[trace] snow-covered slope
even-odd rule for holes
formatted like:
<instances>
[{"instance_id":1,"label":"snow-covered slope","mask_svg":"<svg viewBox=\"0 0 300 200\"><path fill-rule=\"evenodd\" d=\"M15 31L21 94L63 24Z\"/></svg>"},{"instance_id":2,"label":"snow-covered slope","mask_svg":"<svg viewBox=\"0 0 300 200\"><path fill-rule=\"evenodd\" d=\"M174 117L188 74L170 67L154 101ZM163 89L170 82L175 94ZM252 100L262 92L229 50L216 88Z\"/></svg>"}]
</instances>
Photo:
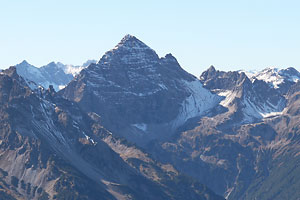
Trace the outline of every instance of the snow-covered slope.
<instances>
[{"instance_id":1,"label":"snow-covered slope","mask_svg":"<svg viewBox=\"0 0 300 200\"><path fill-rule=\"evenodd\" d=\"M279 114L282 112L285 106L285 99L281 97L282 98L278 98L278 101L274 102L270 101L269 97L264 98L262 94L258 94L252 93L249 91L243 96L242 101L243 109L242 107L244 118L243 122L246 122L250 123L256 120L256 119L260 119L271 116Z\"/></svg>"},{"instance_id":2,"label":"snow-covered slope","mask_svg":"<svg viewBox=\"0 0 300 200\"><path fill-rule=\"evenodd\" d=\"M173 124L174 127L178 127L184 123L189 119L197 116L201 116L214 107L220 102L221 98L213 94L203 87L201 82L199 80L195 79L195 80L190 82L186 81L183 81L184 87L185 85L186 90L190 92L190 94L181 104L181 106L179 114L174 121Z\"/></svg>"},{"instance_id":3,"label":"snow-covered slope","mask_svg":"<svg viewBox=\"0 0 300 200\"><path fill-rule=\"evenodd\" d=\"M235 113L237 117L234 122L250 123L264 118L275 114L280 112L284 109L285 105L285 100L282 94L266 81L270 80L268 78L261 80L254 77L254 73L248 73L246 74L242 71L229 72L219 71L212 67L211 67L201 75L200 79L204 85L204 87L223 97L223 99L220 103L220 105L227 108L229 113ZM249 76L251 76L249 80Z\"/></svg>"},{"instance_id":4,"label":"snow-covered slope","mask_svg":"<svg viewBox=\"0 0 300 200\"><path fill-rule=\"evenodd\" d=\"M233 106L235 106L236 99L240 99L240 108L242 112L243 117L242 122L245 123L250 123L254 121L262 119L266 117L270 117L271 116L280 114L283 110L285 106L285 102L284 98L278 96L279 100L275 102L271 102L266 96L266 99L262 100L262 94L256 94L251 91L247 92L241 96L240 97L239 92L235 91L228 90L217 93L217 94L224 97L224 99L219 104L229 109Z\"/></svg>"},{"instance_id":5,"label":"snow-covered slope","mask_svg":"<svg viewBox=\"0 0 300 200\"><path fill-rule=\"evenodd\" d=\"M38 68L30 64L26 61L25 60L19 64L16 65L17 73L23 77L24 77L30 87L35 88L39 85L48 89L49 85L53 85L54 89L57 91L65 87L82 69L86 68L89 64L97 62L94 60L88 60L87 62L80 66L69 65L65 65L59 62L55 63L56 62L52 62L47 65Z\"/></svg>"},{"instance_id":6,"label":"snow-covered slope","mask_svg":"<svg viewBox=\"0 0 300 200\"><path fill-rule=\"evenodd\" d=\"M276 89L278 89L282 83L289 81L290 82L298 82L296 81L300 80L300 74L296 69L292 68L283 69L275 68L267 68L263 70L258 72L249 72L245 74L252 80L255 79L262 80L268 83L274 87Z\"/></svg>"},{"instance_id":7,"label":"snow-covered slope","mask_svg":"<svg viewBox=\"0 0 300 200\"><path fill-rule=\"evenodd\" d=\"M61 63L60 63L62 68L66 74L72 74L74 77L79 74L81 70L89 66L90 64L98 62L95 60L89 60L87 61L80 66L78 65L79 66L71 65L65 65Z\"/></svg>"}]
</instances>

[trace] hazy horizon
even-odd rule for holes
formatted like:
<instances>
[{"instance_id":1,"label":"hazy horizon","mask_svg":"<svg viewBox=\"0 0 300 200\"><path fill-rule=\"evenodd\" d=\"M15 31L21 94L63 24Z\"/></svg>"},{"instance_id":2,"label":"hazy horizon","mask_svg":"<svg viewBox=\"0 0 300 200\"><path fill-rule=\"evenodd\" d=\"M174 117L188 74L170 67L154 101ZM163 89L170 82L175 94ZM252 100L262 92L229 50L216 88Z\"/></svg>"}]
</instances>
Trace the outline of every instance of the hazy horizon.
<instances>
[{"instance_id":1,"label":"hazy horizon","mask_svg":"<svg viewBox=\"0 0 300 200\"><path fill-rule=\"evenodd\" d=\"M249 72L258 72L264 69L269 68L277 68L282 69L287 68L289 67L278 67L270 66L264 67L260 69L254 68L253 69L249 68L250 69L237 68L233 70L232 69L228 69L228 70L220 68L212 64L213 65L208 66L199 74L195 74L189 71L189 68L184 68L186 67L180 66L182 67L188 72L192 74L197 77L198 77L205 71L212 66L213 66L217 69L215 70L226 71L244 70L246 71ZM53 62L57 63L61 63L65 65L69 65L80 66L84 64L88 61L96 60L98 62L101 58L102 57L101 55L99 59L95 59L91 58L86 60L83 62L78 64L68 63L64 63L60 61L51 61L47 63L43 64L39 66L37 66L33 64L29 61L25 59L19 62L6 67L1 68L4 69L5 69L15 65L20 64L25 61L29 64L39 68L47 65ZM157 55L160 57L164 57L166 55ZM110 49L106 51L113 49L113 47ZM181 65L180 61L179 64ZM294 67L294 68L298 69L295 67ZM154 48L153 50L155 50Z\"/></svg>"},{"instance_id":2,"label":"hazy horizon","mask_svg":"<svg viewBox=\"0 0 300 200\"><path fill-rule=\"evenodd\" d=\"M45 65L53 61L68 64L79 65L90 59L99 60L105 52L111 49L127 34L133 35L155 50L161 58L168 53L172 53L184 69L197 76L212 65L220 70L229 71L244 69L245 70L259 70L269 67L285 68L290 67L300 70L300 62L298 58L300 53L300 28L298 24L300 20L300 14L298 10L300 2L294 1L245 1L241 2L232 0L224 2L214 1L189 1L189 3L168 1L160 2L161 1L142 2L134 0L125 2L121 1L105 2L90 0L84 2L76 1L45 1L29 0L25 2L2 2L0 8L0 26L2 30L0 34L0 68L6 68L26 60L31 64L38 67Z\"/></svg>"}]
</instances>

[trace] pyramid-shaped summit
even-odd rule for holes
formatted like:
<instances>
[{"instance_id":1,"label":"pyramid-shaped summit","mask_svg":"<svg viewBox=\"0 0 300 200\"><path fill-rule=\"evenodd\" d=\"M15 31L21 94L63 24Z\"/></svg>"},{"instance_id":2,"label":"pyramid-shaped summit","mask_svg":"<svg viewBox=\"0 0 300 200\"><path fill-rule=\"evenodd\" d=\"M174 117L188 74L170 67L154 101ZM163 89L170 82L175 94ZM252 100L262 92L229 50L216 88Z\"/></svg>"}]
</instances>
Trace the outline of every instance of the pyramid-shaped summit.
<instances>
[{"instance_id":1,"label":"pyramid-shaped summit","mask_svg":"<svg viewBox=\"0 0 300 200\"><path fill-rule=\"evenodd\" d=\"M19 64L22 65L29 65L29 63L25 60L24 60Z\"/></svg>"},{"instance_id":2,"label":"pyramid-shaped summit","mask_svg":"<svg viewBox=\"0 0 300 200\"><path fill-rule=\"evenodd\" d=\"M115 48L107 52L100 60L98 64L91 65L83 71L62 91L65 98L78 102L86 110L92 111L105 118L105 123L110 130L124 130L120 135L125 137L128 133L134 143L143 142L159 136L159 133L154 131L156 136L150 134L148 138L140 138L141 132L134 136L131 131L136 131L135 124L148 124L154 129L165 129L174 130L190 118L201 115L209 110L217 104L220 98L203 88L200 82L197 78L183 70L180 66L175 57L169 54L161 58L150 48L135 37L127 34Z\"/></svg>"},{"instance_id":3,"label":"pyramid-shaped summit","mask_svg":"<svg viewBox=\"0 0 300 200\"><path fill-rule=\"evenodd\" d=\"M127 34L122 39L114 48L104 54L104 55L100 60L98 64L104 65L108 63L112 64L111 61L116 62L118 66L125 65L130 65L132 66L137 64L140 65L140 64L144 65L148 63L157 63L159 60L159 58L155 51L134 36Z\"/></svg>"},{"instance_id":4,"label":"pyramid-shaped summit","mask_svg":"<svg viewBox=\"0 0 300 200\"><path fill-rule=\"evenodd\" d=\"M144 43L134 36L129 34L125 35L115 48L125 47L127 48L144 49L150 49L150 47L149 47Z\"/></svg>"}]
</instances>

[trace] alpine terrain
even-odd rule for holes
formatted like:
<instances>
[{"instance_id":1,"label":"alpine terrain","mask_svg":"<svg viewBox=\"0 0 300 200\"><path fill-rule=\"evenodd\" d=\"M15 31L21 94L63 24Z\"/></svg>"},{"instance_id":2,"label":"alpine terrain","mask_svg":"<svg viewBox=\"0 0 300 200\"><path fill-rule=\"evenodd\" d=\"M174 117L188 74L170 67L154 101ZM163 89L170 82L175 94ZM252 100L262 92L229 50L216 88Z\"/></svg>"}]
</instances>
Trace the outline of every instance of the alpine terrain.
<instances>
[{"instance_id":1,"label":"alpine terrain","mask_svg":"<svg viewBox=\"0 0 300 200\"><path fill-rule=\"evenodd\" d=\"M185 71L171 53L160 58L155 51L134 36L126 35L114 48L106 52L98 62L90 61L82 66L69 66L54 62L40 68L36 68L25 61L0 73L0 199L172 199L222 199L239 200L300 199L300 174L300 73L294 68L281 69L267 68L259 72L235 71L221 71L212 66L197 77Z\"/></svg>"},{"instance_id":2,"label":"alpine terrain","mask_svg":"<svg viewBox=\"0 0 300 200\"><path fill-rule=\"evenodd\" d=\"M89 60L80 66L69 65L65 65L59 62L58 63L52 62L46 65L39 68L36 67L30 64L25 60L19 64L15 66L19 75L23 77L27 82L30 87L34 89L35 88L39 86L43 86L44 88L48 88L51 84L56 91L57 91L65 87L82 69L87 67L88 65L92 63L96 63L96 61L94 60Z\"/></svg>"},{"instance_id":3,"label":"alpine terrain","mask_svg":"<svg viewBox=\"0 0 300 200\"><path fill-rule=\"evenodd\" d=\"M0 73L0 102L1 106L0 137L0 199L128 199L224 199L216 195L209 189L194 179L182 174L171 165L157 162L150 155L124 139L117 137L103 127L100 116L93 112L84 113L75 103L64 99L56 93L51 85L47 90L40 87L35 91L29 87L24 79L17 74L15 66Z\"/></svg>"}]
</instances>

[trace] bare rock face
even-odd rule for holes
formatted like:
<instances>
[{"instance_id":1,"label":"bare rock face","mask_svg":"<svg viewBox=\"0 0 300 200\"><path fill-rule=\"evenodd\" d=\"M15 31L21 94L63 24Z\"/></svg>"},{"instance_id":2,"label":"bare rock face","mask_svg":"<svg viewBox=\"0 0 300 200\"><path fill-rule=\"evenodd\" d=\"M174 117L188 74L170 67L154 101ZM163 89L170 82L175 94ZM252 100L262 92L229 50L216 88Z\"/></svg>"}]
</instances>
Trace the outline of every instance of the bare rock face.
<instances>
[{"instance_id":1,"label":"bare rock face","mask_svg":"<svg viewBox=\"0 0 300 200\"><path fill-rule=\"evenodd\" d=\"M274 199L284 197L288 190L281 190L275 194L273 189L268 186L269 181L276 180L274 171L279 172L283 168L276 166L281 160L285 160L286 151L296 152L297 147L293 144L293 148L285 144L296 143L296 133L287 133L284 127L289 126L290 132L295 132L298 126L296 118L299 112L297 108L298 102L296 78L299 74L292 67L285 70L265 70L254 75L240 71L226 72L216 70L213 66L203 73L198 79L184 71L173 56L169 54L160 59L153 50L133 36L126 35L116 47L105 54L97 64L91 65L80 73L65 89L59 92L62 96L79 104L80 108L88 112L97 113L104 125L115 134L124 137L142 147L163 163L170 163L182 172L196 178L210 187L217 193L229 199ZM268 188L270 192L264 193L258 187ZM289 153L287 157L291 156L295 153ZM293 158L290 164L296 162ZM265 77L271 77L271 81ZM281 183L276 187L282 187Z\"/></svg>"},{"instance_id":2,"label":"bare rock face","mask_svg":"<svg viewBox=\"0 0 300 200\"><path fill-rule=\"evenodd\" d=\"M300 110L300 95L299 72L293 68L283 69L268 68L260 72L254 73L239 71L226 72L217 70L212 66L206 71L198 79L181 68L175 57L169 54L161 58L149 47L134 36L126 35L116 47L106 53L97 63L91 64L80 72L64 89L56 93L54 86L47 89L40 88L33 90L28 86L29 82L19 77L14 67L0 73L0 199L48 199L214 199L223 199L209 190L206 186L225 198L234 200L245 199L298 199L300 180L299 156Z\"/></svg>"},{"instance_id":3,"label":"bare rock face","mask_svg":"<svg viewBox=\"0 0 300 200\"><path fill-rule=\"evenodd\" d=\"M283 179L294 180L299 170L296 163L298 162L299 140L298 134L299 130L299 83L294 83L290 85L284 96L280 88L276 88L265 80L251 79L242 72L223 72L211 67L201 75L200 79L204 87L225 98L219 103L227 110L215 115L196 118L183 125L171 140L150 144L148 148L157 159L174 164L179 170L193 176L210 187L218 194L222 194L229 199L283 199L287 196L291 199L297 199L298 193L292 192L286 181L278 181ZM294 181L292 186L297 188L300 182ZM289 170L293 170L290 175Z\"/></svg>"},{"instance_id":4,"label":"bare rock face","mask_svg":"<svg viewBox=\"0 0 300 200\"><path fill-rule=\"evenodd\" d=\"M202 87L202 85L198 79L182 69L175 58L170 54L161 58L149 47L135 37L127 34L115 48L105 53L98 63L91 65L80 73L65 89L60 92L65 98L78 102L81 107L86 111L92 111L100 115L103 119L103 123L111 130L120 134L130 140L138 143L145 142L155 138L162 138L168 135L165 130L171 132L182 124L188 119L197 116L203 115L215 106L219 102L220 98ZM153 132L148 135L147 132Z\"/></svg>"},{"instance_id":5,"label":"bare rock face","mask_svg":"<svg viewBox=\"0 0 300 200\"><path fill-rule=\"evenodd\" d=\"M215 70L213 66L200 75L200 79L204 86L206 88L225 98L220 103L221 105L229 109L229 113L234 113L234 116L238 116L235 120L234 117L231 117L231 121L235 121L235 123L249 123L259 121L265 117L281 112L285 108L286 101L284 97L280 92L263 80L253 79L250 80L248 76L243 72L236 71L232 72L226 72Z\"/></svg>"},{"instance_id":6,"label":"bare rock face","mask_svg":"<svg viewBox=\"0 0 300 200\"><path fill-rule=\"evenodd\" d=\"M114 136L102 126L100 117L95 113L85 113L74 103L60 97L51 86L48 90L41 89L34 91L30 89L22 77L17 76L16 68L12 67L0 74L0 156L0 199L139 199L224 199L216 195L204 186L191 178L181 175L172 165L162 164L156 161L143 151L123 139Z\"/></svg>"},{"instance_id":7,"label":"bare rock face","mask_svg":"<svg viewBox=\"0 0 300 200\"><path fill-rule=\"evenodd\" d=\"M291 67L285 69L271 68L266 68L258 72L254 73L247 73L248 77L253 80L255 79L264 81L265 82L271 87L277 90L282 94L286 94L289 90L291 86L300 80L300 74L295 68Z\"/></svg>"}]
</instances>

